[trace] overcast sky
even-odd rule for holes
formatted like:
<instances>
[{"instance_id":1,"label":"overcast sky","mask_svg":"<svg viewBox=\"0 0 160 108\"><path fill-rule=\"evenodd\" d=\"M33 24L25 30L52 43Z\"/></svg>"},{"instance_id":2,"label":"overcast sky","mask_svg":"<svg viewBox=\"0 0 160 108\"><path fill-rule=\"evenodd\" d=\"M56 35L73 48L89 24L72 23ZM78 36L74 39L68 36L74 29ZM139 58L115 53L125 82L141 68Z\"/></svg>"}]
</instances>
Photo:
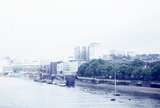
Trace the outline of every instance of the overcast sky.
<instances>
[{"instance_id":1,"label":"overcast sky","mask_svg":"<svg viewBox=\"0 0 160 108\"><path fill-rule=\"evenodd\" d=\"M160 53L160 0L0 0L0 56L29 57L66 57L72 54L74 47L78 45L86 45L92 42L98 42L105 46L106 53L111 49L117 50L134 51L137 53Z\"/></svg>"}]
</instances>

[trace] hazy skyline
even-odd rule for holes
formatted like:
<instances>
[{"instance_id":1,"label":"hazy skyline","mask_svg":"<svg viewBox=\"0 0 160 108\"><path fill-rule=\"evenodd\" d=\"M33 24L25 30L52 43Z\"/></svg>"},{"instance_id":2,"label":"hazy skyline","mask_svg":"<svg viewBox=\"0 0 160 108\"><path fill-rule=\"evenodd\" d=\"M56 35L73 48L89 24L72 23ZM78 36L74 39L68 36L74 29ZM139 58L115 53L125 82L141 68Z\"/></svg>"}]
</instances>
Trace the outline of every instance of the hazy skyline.
<instances>
[{"instance_id":1,"label":"hazy skyline","mask_svg":"<svg viewBox=\"0 0 160 108\"><path fill-rule=\"evenodd\" d=\"M137 53L160 53L160 6L159 8L160 0L1 0L0 3L0 57L6 56L21 57L40 57L44 58L49 57L66 57L73 54L73 48L79 45L87 45L92 42L98 42L102 44L105 48L106 53L112 49L117 50L129 51L133 51Z\"/></svg>"}]
</instances>

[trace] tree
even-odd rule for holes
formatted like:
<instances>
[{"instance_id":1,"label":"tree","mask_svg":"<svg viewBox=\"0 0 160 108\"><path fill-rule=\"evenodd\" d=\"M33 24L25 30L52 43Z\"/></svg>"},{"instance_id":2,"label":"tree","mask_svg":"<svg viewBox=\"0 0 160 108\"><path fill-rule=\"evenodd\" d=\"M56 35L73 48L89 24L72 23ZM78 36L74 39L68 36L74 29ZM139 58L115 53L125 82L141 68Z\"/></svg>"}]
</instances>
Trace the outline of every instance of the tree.
<instances>
[{"instance_id":1,"label":"tree","mask_svg":"<svg viewBox=\"0 0 160 108\"><path fill-rule=\"evenodd\" d=\"M87 63L82 64L79 68L77 73L79 76L90 77L108 78L110 78L110 75L113 79L115 71L117 75L117 79L130 80L148 80L148 81L152 79L153 80L155 80L160 81L160 62L147 63L143 61L136 59L134 61L122 63L112 62L107 62L103 60L99 59L95 59Z\"/></svg>"},{"instance_id":2,"label":"tree","mask_svg":"<svg viewBox=\"0 0 160 108\"><path fill-rule=\"evenodd\" d=\"M79 67L78 71L78 75L83 76L92 77L101 76L101 74L98 67L100 66L98 65L104 65L105 63L105 61L100 59L95 59L93 60L88 63L83 64Z\"/></svg>"},{"instance_id":3,"label":"tree","mask_svg":"<svg viewBox=\"0 0 160 108\"><path fill-rule=\"evenodd\" d=\"M77 75L78 74L80 76L85 76L86 68L90 65L87 63L85 63L81 65L78 69Z\"/></svg>"},{"instance_id":4,"label":"tree","mask_svg":"<svg viewBox=\"0 0 160 108\"><path fill-rule=\"evenodd\" d=\"M137 59L135 59L135 60L131 62L131 65L137 67L146 65L145 64L145 62L141 60Z\"/></svg>"},{"instance_id":5,"label":"tree","mask_svg":"<svg viewBox=\"0 0 160 108\"><path fill-rule=\"evenodd\" d=\"M151 67L151 73L152 71L151 75L153 80L157 80L160 81L160 63L155 63L153 67Z\"/></svg>"}]
</instances>

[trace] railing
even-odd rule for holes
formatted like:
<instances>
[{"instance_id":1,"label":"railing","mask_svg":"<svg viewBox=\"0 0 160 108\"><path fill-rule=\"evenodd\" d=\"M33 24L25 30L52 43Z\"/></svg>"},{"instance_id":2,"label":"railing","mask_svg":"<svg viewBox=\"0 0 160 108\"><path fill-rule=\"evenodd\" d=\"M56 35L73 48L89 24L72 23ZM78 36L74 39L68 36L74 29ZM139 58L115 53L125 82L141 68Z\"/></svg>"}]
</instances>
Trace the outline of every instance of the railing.
<instances>
[{"instance_id":1,"label":"railing","mask_svg":"<svg viewBox=\"0 0 160 108\"><path fill-rule=\"evenodd\" d=\"M81 77L77 76L78 81L79 80L91 82L96 83L105 83L106 82L107 83L114 84L114 79L101 79L95 78L85 77ZM132 82L131 81L125 80L117 80L117 82L116 80L117 84L128 85Z\"/></svg>"}]
</instances>

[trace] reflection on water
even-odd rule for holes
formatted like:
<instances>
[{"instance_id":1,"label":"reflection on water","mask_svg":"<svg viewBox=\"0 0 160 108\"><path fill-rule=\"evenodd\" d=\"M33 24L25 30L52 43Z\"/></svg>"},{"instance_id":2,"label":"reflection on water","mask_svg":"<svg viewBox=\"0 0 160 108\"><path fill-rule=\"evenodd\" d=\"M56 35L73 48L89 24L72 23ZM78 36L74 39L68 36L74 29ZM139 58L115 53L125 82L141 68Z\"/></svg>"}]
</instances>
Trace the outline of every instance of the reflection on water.
<instances>
[{"instance_id":1,"label":"reflection on water","mask_svg":"<svg viewBox=\"0 0 160 108\"><path fill-rule=\"evenodd\" d=\"M77 86L74 88L61 87L54 85L50 85L42 83L38 83L30 81L18 79L10 78L0 78L0 108L107 108L105 107L112 108L159 108L160 106L160 100L153 98L142 96L134 96L134 94L128 94L122 93L121 97L116 97L116 101L110 101L111 98L113 98L112 93L113 90L109 89L105 90L99 89L93 87L89 87L85 86L85 87L81 86Z\"/></svg>"}]
</instances>

